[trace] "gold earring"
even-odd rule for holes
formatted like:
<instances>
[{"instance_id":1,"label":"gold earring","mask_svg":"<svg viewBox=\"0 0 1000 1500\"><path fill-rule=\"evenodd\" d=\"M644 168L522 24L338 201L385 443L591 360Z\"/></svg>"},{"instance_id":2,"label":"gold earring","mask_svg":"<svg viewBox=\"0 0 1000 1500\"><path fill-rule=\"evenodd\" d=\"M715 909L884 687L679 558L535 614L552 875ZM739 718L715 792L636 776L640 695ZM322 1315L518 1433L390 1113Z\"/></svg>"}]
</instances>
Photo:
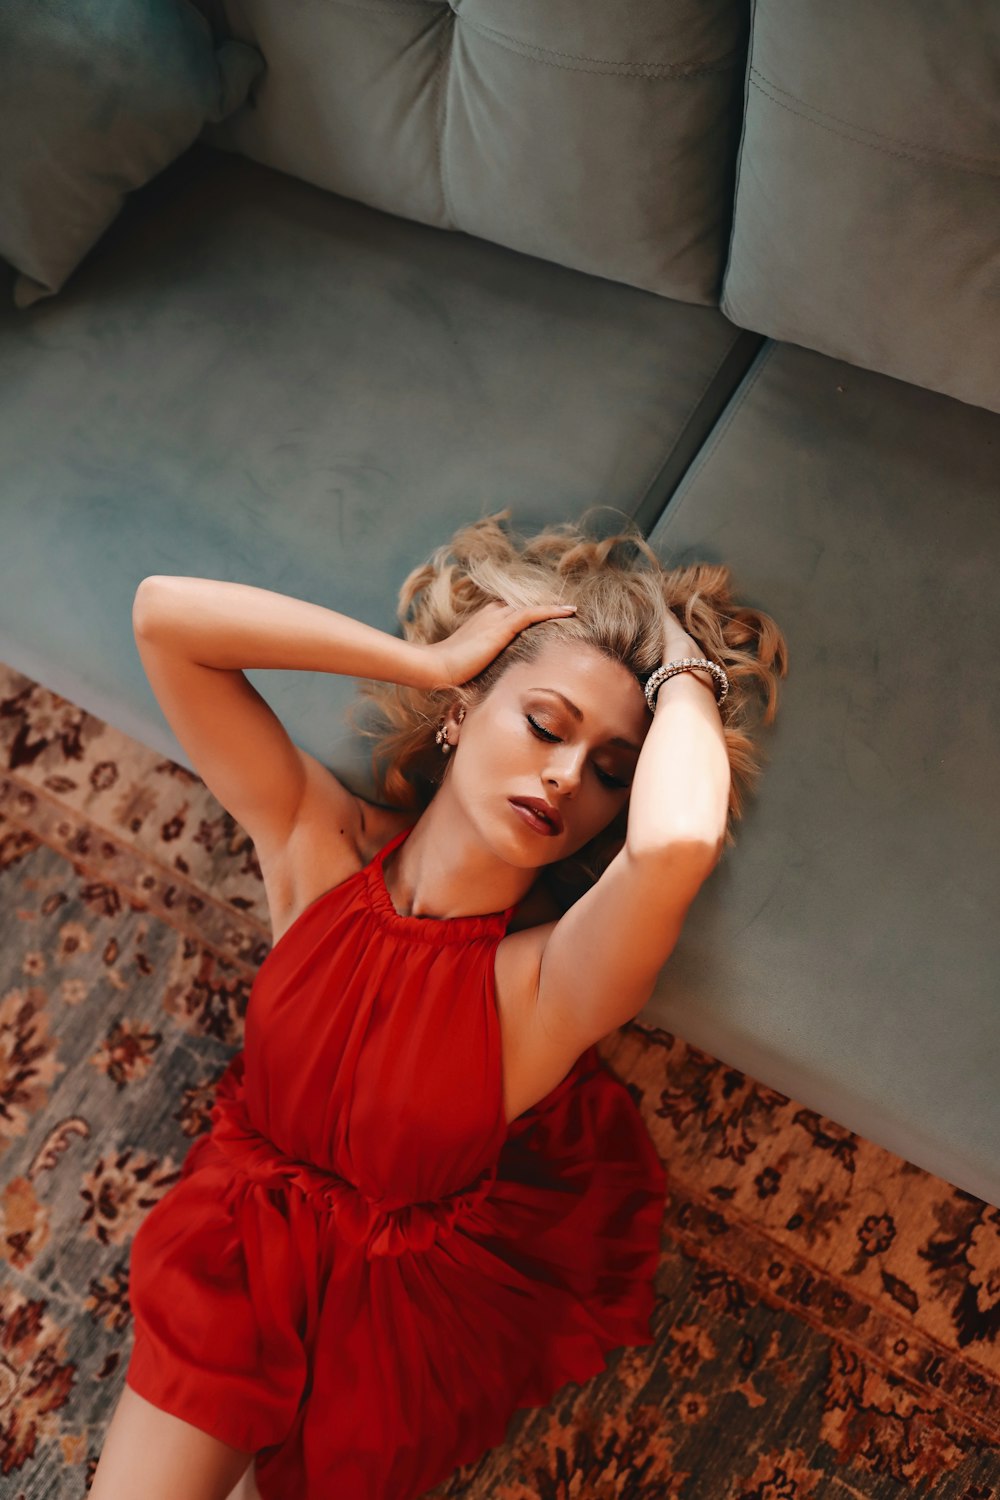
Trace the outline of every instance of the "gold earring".
<instances>
[{"instance_id":1,"label":"gold earring","mask_svg":"<svg viewBox=\"0 0 1000 1500\"><path fill-rule=\"evenodd\" d=\"M447 737L446 721L442 720L435 734L435 741L440 747L443 754L448 754L450 750L454 747ZM460 724L465 716L465 708L462 706L457 715L457 720Z\"/></svg>"}]
</instances>

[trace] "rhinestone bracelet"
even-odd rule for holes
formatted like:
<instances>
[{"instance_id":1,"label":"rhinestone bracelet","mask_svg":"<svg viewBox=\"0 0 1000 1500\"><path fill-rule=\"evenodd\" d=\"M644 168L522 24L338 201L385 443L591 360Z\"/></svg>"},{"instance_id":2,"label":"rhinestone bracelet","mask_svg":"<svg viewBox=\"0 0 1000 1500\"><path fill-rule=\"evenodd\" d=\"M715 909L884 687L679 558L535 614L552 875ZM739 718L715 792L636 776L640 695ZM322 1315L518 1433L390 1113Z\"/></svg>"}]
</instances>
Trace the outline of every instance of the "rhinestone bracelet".
<instances>
[{"instance_id":1,"label":"rhinestone bracelet","mask_svg":"<svg viewBox=\"0 0 1000 1500\"><path fill-rule=\"evenodd\" d=\"M708 670L715 678L717 706L721 706L729 690L729 680L725 671L720 665L705 658L684 658L655 669L644 685L644 692L650 712L654 714L657 693L662 683L679 672L700 669Z\"/></svg>"}]
</instances>

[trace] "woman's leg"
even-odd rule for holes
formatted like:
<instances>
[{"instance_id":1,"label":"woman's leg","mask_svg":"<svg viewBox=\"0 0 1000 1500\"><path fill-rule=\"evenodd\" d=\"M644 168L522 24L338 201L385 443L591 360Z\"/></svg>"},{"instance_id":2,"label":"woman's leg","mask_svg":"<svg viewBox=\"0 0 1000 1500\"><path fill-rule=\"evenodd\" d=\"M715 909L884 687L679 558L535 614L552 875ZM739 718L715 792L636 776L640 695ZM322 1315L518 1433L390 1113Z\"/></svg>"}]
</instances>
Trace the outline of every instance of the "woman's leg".
<instances>
[{"instance_id":1,"label":"woman's leg","mask_svg":"<svg viewBox=\"0 0 1000 1500\"><path fill-rule=\"evenodd\" d=\"M262 1500L255 1478L254 1464L251 1458L243 1476L225 1500Z\"/></svg>"},{"instance_id":2,"label":"woman's leg","mask_svg":"<svg viewBox=\"0 0 1000 1500\"><path fill-rule=\"evenodd\" d=\"M174 1500L229 1500L232 1490L242 1500L253 1495L252 1462L254 1455L228 1445L187 1422L155 1407L125 1384L110 1421L87 1500ZM240 1481L249 1468L249 1488L244 1490Z\"/></svg>"}]
</instances>

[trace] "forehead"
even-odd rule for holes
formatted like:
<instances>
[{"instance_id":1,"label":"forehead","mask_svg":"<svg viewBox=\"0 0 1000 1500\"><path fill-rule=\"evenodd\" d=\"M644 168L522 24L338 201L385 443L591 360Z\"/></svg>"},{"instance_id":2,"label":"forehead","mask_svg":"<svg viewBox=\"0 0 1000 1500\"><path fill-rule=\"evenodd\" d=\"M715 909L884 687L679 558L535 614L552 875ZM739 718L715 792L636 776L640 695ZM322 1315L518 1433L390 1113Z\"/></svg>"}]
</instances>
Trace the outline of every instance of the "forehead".
<instances>
[{"instance_id":1,"label":"forehead","mask_svg":"<svg viewBox=\"0 0 1000 1500\"><path fill-rule=\"evenodd\" d=\"M521 692L527 689L551 688L563 693L589 717L629 715L640 722L647 711L639 683L627 668L584 643L573 641L566 643L547 642L534 661L515 663L504 676L509 691Z\"/></svg>"}]
</instances>

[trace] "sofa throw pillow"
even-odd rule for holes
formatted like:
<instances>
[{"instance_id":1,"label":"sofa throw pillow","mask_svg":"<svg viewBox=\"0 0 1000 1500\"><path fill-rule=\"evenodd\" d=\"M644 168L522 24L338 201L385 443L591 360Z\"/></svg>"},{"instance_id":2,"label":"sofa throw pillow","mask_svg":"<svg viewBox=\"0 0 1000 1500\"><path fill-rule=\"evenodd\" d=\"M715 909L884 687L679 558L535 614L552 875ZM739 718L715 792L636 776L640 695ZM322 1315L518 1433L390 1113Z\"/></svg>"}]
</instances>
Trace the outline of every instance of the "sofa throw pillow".
<instances>
[{"instance_id":1,"label":"sofa throw pillow","mask_svg":"<svg viewBox=\"0 0 1000 1500\"><path fill-rule=\"evenodd\" d=\"M230 38L215 45L209 20L188 0L2 0L0 7L0 253L14 269L14 304L21 309L57 292L121 210L127 193L146 183L195 142L207 120L218 123L238 108L266 64L258 49Z\"/></svg>"}]
</instances>

